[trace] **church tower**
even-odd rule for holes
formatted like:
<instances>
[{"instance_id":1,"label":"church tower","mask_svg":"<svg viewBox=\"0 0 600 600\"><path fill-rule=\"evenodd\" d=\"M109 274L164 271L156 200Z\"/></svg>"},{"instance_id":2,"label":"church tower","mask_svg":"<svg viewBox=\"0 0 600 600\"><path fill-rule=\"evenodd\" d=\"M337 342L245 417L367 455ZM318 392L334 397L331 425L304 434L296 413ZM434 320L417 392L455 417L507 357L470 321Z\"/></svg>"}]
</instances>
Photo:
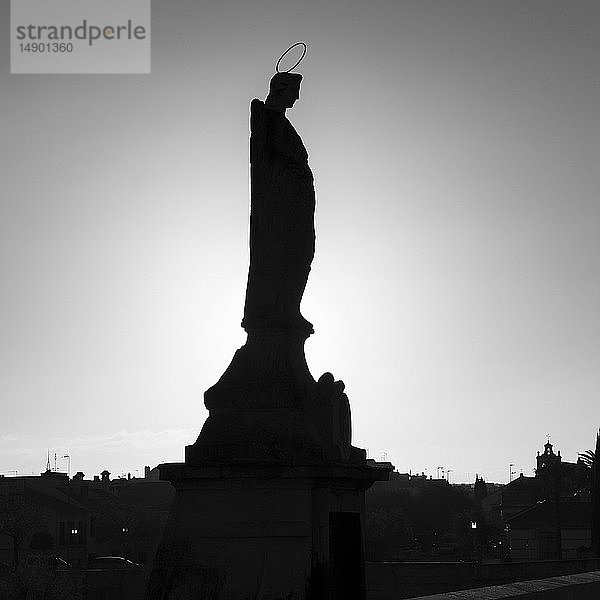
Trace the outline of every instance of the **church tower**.
<instances>
[{"instance_id":1,"label":"church tower","mask_svg":"<svg viewBox=\"0 0 600 600\"><path fill-rule=\"evenodd\" d=\"M544 451L540 456L540 452L538 451L536 459L537 463L536 474L536 478L546 472L551 472L563 461L559 450L557 455L554 453L552 444L549 439L544 446Z\"/></svg>"}]
</instances>

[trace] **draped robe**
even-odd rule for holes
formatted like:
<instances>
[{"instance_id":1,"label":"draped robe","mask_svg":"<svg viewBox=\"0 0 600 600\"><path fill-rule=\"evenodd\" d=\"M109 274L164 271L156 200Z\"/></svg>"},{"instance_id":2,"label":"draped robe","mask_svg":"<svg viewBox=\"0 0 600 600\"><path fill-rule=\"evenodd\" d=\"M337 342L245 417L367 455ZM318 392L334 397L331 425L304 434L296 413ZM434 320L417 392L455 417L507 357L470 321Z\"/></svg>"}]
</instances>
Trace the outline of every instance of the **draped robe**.
<instances>
[{"instance_id":1,"label":"draped robe","mask_svg":"<svg viewBox=\"0 0 600 600\"><path fill-rule=\"evenodd\" d=\"M250 255L250 263L243 320L241 325L246 329L297 329L309 334L313 332L312 325L300 314L300 306L314 254L315 240L314 222L315 196L312 173L308 164L308 154L299 135L283 113L268 108L262 101L256 99L251 102L251 126L250 149L251 175Z\"/></svg>"}]
</instances>

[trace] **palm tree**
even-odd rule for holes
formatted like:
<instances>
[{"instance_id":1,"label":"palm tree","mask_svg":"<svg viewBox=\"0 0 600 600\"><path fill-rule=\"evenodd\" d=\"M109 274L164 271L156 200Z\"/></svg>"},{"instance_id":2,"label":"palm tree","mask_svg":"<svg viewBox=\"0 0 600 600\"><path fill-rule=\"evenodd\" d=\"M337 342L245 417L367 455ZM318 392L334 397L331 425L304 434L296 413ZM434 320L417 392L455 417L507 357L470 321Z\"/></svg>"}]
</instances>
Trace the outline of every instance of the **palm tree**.
<instances>
[{"instance_id":1,"label":"palm tree","mask_svg":"<svg viewBox=\"0 0 600 600\"><path fill-rule=\"evenodd\" d=\"M596 556L600 557L600 466L598 460L598 456L600 452L600 429L596 438L596 446L594 454L594 459L592 463L592 524L591 528L592 548L596 555Z\"/></svg>"},{"instance_id":2,"label":"palm tree","mask_svg":"<svg viewBox=\"0 0 600 600\"><path fill-rule=\"evenodd\" d=\"M594 463L596 454L595 450L588 450L583 453L578 453L578 462L582 464L587 468L591 469Z\"/></svg>"}]
</instances>

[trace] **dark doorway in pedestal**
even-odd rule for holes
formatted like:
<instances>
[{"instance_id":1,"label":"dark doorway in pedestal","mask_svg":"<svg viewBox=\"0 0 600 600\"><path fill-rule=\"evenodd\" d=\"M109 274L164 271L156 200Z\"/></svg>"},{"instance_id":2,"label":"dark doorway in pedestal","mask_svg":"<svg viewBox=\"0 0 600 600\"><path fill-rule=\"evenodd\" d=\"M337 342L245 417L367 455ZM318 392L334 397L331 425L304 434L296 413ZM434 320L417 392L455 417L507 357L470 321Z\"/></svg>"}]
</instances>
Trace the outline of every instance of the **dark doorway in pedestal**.
<instances>
[{"instance_id":1,"label":"dark doorway in pedestal","mask_svg":"<svg viewBox=\"0 0 600 600\"><path fill-rule=\"evenodd\" d=\"M330 512L329 517L329 530L330 600L362 600L363 581L362 558L362 547L360 514L347 512Z\"/></svg>"}]
</instances>

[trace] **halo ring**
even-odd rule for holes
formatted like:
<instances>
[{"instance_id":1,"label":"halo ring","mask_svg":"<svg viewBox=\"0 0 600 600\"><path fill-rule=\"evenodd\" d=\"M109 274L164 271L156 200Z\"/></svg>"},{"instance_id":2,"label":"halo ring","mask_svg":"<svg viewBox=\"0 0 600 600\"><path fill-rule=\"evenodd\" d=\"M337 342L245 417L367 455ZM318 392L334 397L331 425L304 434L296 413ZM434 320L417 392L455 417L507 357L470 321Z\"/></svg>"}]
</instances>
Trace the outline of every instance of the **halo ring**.
<instances>
[{"instance_id":1,"label":"halo ring","mask_svg":"<svg viewBox=\"0 0 600 600\"><path fill-rule=\"evenodd\" d=\"M307 47L306 43L300 41L293 44L286 50L284 52L279 58L276 64L276 72L279 73L283 72L285 73L289 73L298 66L305 56L307 51ZM280 71L279 68L281 62L286 55L297 46L302 46L303 50L302 54L297 62L289 69L285 71Z\"/></svg>"}]
</instances>

